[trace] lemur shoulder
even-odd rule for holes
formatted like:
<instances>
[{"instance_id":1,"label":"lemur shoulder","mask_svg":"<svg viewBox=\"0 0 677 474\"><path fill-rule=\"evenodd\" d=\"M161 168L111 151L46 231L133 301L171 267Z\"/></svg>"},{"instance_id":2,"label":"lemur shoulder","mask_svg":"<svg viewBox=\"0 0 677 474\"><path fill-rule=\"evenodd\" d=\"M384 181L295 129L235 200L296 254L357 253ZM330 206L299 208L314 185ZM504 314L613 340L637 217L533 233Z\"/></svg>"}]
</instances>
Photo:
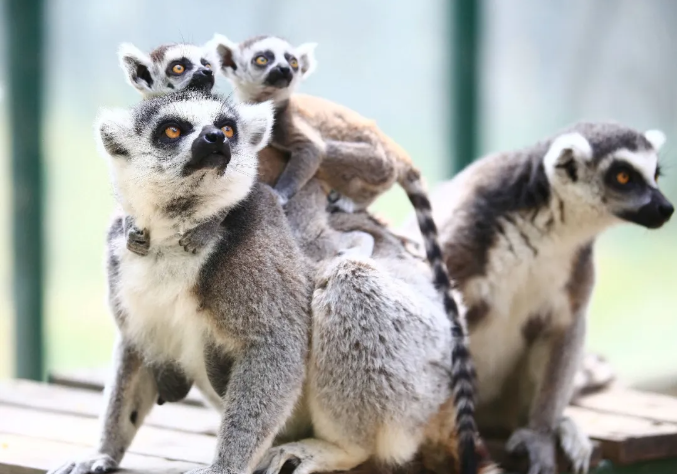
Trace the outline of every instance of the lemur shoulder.
<instances>
[{"instance_id":1,"label":"lemur shoulder","mask_svg":"<svg viewBox=\"0 0 677 474\"><path fill-rule=\"evenodd\" d=\"M597 235L617 223L630 222L649 228L661 227L671 216L674 208L658 189L658 152L665 139L661 131L641 133L620 125L608 123L579 123L551 138L521 151L498 153L478 160L441 188L437 196L437 215L448 268L467 310L471 352L478 371L478 424L484 435L511 435L507 448L528 453L534 472L554 473L555 442L559 443L577 471L587 471L591 444L572 421L561 416L569 401L583 348L587 308L594 283L593 247ZM408 230L416 231L412 222Z\"/></svg>"}]
</instances>

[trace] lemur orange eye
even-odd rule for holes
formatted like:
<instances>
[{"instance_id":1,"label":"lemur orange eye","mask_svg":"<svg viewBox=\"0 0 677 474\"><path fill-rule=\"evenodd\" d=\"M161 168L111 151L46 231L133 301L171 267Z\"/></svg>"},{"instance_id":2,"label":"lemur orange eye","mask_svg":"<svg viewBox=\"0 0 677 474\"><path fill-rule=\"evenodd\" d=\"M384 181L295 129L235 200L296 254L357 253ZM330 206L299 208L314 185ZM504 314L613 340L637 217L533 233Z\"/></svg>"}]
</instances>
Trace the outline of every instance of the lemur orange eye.
<instances>
[{"instance_id":1,"label":"lemur orange eye","mask_svg":"<svg viewBox=\"0 0 677 474\"><path fill-rule=\"evenodd\" d=\"M179 128L175 126L170 126L165 129L165 134L168 138L173 139L174 139L178 138L181 134L181 132Z\"/></svg>"},{"instance_id":2,"label":"lemur orange eye","mask_svg":"<svg viewBox=\"0 0 677 474\"><path fill-rule=\"evenodd\" d=\"M624 185L628 183L630 179L630 174L626 171L620 171L616 176L617 182Z\"/></svg>"},{"instance_id":3,"label":"lemur orange eye","mask_svg":"<svg viewBox=\"0 0 677 474\"><path fill-rule=\"evenodd\" d=\"M255 58L256 65L257 64L263 66L267 64L268 62L268 60L265 56L261 55L260 55Z\"/></svg>"},{"instance_id":4,"label":"lemur orange eye","mask_svg":"<svg viewBox=\"0 0 677 474\"><path fill-rule=\"evenodd\" d=\"M234 131L232 127L228 125L226 125L221 128L221 129L227 138L232 138L234 134Z\"/></svg>"},{"instance_id":5,"label":"lemur orange eye","mask_svg":"<svg viewBox=\"0 0 677 474\"><path fill-rule=\"evenodd\" d=\"M292 58L289 62L292 68L297 69L298 67L298 63L297 59L293 58Z\"/></svg>"},{"instance_id":6,"label":"lemur orange eye","mask_svg":"<svg viewBox=\"0 0 677 474\"><path fill-rule=\"evenodd\" d=\"M185 71L185 67L184 66L180 64L177 64L172 67L172 71L177 74L181 74Z\"/></svg>"}]
</instances>

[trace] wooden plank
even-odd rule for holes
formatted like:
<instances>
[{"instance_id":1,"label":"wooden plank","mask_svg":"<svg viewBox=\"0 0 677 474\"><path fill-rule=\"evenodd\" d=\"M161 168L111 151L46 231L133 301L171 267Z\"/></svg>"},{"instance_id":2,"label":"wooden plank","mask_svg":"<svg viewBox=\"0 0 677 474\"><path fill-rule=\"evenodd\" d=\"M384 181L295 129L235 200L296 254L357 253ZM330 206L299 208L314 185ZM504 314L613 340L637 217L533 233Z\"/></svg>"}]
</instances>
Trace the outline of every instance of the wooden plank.
<instances>
[{"instance_id":1,"label":"wooden plank","mask_svg":"<svg viewBox=\"0 0 677 474\"><path fill-rule=\"evenodd\" d=\"M507 440L489 439L483 440L491 456L492 461L499 465L503 469L509 472L527 473L529 469L528 458L526 455L513 455L506 452L505 445ZM593 452L591 457L590 468L597 467L602 460L602 453L600 443L593 440ZM558 472L572 472L569 465L568 461L562 452L558 450L557 456Z\"/></svg>"},{"instance_id":2,"label":"wooden plank","mask_svg":"<svg viewBox=\"0 0 677 474\"><path fill-rule=\"evenodd\" d=\"M86 446L46 440L42 440L24 436L0 433L0 474L41 474L62 464L70 459L74 459L81 456L88 450ZM120 472L135 473L147 473L180 474L188 470L201 467L201 464L167 460L155 457L146 456L130 453L123 458Z\"/></svg>"},{"instance_id":3,"label":"wooden plank","mask_svg":"<svg viewBox=\"0 0 677 474\"><path fill-rule=\"evenodd\" d=\"M677 425L669 423L657 422L635 417L600 412L578 407L568 407L564 413L573 419L591 438L600 442L603 457L618 465L625 465L637 462L668 458L677 456Z\"/></svg>"},{"instance_id":4,"label":"wooden plank","mask_svg":"<svg viewBox=\"0 0 677 474\"><path fill-rule=\"evenodd\" d=\"M89 446L93 446L99 439L99 424L97 419L34 410L18 407L0 405L0 433L18 435L39 439ZM216 438L211 436L166 430L144 425L139 430L128 452L172 460L199 463L209 463L213 457L216 446Z\"/></svg>"},{"instance_id":5,"label":"wooden plank","mask_svg":"<svg viewBox=\"0 0 677 474\"><path fill-rule=\"evenodd\" d=\"M26 380L6 380L0 382L0 404L8 405L67 414L73 414L97 419L103 407L103 399L100 393L89 390L75 389L62 386L44 384ZM201 434L216 435L221 416L214 409L171 403L167 403L161 406L156 406L147 417L143 424L156 427Z\"/></svg>"},{"instance_id":6,"label":"wooden plank","mask_svg":"<svg viewBox=\"0 0 677 474\"><path fill-rule=\"evenodd\" d=\"M585 396L574 402L573 405L597 411L637 417L660 422L668 422L677 424L677 398L664 395L627 389L617 388Z\"/></svg>"},{"instance_id":7,"label":"wooden plank","mask_svg":"<svg viewBox=\"0 0 677 474\"><path fill-rule=\"evenodd\" d=\"M61 385L74 388L78 388L97 391L102 391L108 378L108 368L93 368L88 369L80 369L68 371L53 371L48 374L48 382L52 384ZM186 398L180 402L186 404L203 407L209 405L196 387L192 387Z\"/></svg>"}]
</instances>

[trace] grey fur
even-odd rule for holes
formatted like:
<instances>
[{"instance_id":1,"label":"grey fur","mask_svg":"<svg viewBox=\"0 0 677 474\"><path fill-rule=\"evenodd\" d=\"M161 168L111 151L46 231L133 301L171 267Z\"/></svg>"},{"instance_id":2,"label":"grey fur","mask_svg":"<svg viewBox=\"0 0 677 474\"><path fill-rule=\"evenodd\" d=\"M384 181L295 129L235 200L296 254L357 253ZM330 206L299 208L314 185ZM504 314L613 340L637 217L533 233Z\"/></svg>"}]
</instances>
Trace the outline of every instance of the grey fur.
<instances>
[{"instance_id":1,"label":"grey fur","mask_svg":"<svg viewBox=\"0 0 677 474\"><path fill-rule=\"evenodd\" d=\"M220 98L206 94L181 92L146 101L128 113L104 116L99 128L131 152L126 164L117 156L110 157L118 199L126 212L153 232L155 242L147 256L137 256L126 249L122 217L115 218L109 232L108 251L109 300L120 333L114 382L107 387L109 398L100 444L95 455L57 470L59 474L94 472L100 464L109 469L117 467L146 413L157 399L158 391L152 368L171 366L173 372L182 373L222 407L222 421L218 437L218 448L211 466L190 473L249 473L290 414L302 390L309 340L310 279L305 261L293 239L283 213L271 189L237 173L237 168L256 158L251 136L260 136L259 149L268 140L273 111L266 104L235 107ZM237 126L238 136L230 142L231 159L224 174L208 165L185 176L185 163L197 159L190 147L200 130L220 120L224 114ZM216 236L198 253L185 253L178 245L178 229L218 215L223 217ZM201 215L171 216L164 212L151 213L187 187L202 197ZM156 129L167 116L191 124L192 132L185 130L185 136L169 145L158 145ZM123 168L141 182L126 182L120 179ZM143 114L146 125L134 129L133 123ZM138 281L138 271L151 280ZM104 143L106 151L117 148ZM225 390L221 398L213 394Z\"/></svg>"},{"instance_id":2,"label":"grey fur","mask_svg":"<svg viewBox=\"0 0 677 474\"><path fill-rule=\"evenodd\" d=\"M510 451L527 453L531 462L530 474L549 474L555 471L555 442L559 443L570 458L574 471L587 471L591 449L588 439L562 414L574 391L574 380L582 355L587 307L594 284L593 243L598 234L612 225L626 220L657 228L670 218L672 207L656 187L658 141L631 129L612 123L580 123L543 142L516 152L497 154L478 160L433 195L448 267L469 313L471 351L479 373L478 425L484 434L498 436L512 433L507 446ZM627 186L616 180L624 170L630 177ZM404 232L415 236L416 229L412 221Z\"/></svg>"}]
</instances>

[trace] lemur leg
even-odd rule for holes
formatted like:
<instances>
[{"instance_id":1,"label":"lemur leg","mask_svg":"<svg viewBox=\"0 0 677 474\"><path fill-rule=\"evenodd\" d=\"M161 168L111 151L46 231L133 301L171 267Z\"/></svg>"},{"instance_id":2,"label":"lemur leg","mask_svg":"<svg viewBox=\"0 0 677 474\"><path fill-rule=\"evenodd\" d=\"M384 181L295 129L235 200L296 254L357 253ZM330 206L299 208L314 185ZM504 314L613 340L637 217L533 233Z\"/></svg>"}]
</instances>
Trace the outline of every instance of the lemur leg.
<instances>
[{"instance_id":1,"label":"lemur leg","mask_svg":"<svg viewBox=\"0 0 677 474\"><path fill-rule=\"evenodd\" d=\"M332 176L340 176L340 183L347 183L344 188L335 190L336 194L332 200L332 206L345 212L353 212L366 209L376 197L391 186L397 178L397 171L394 163L377 140L371 142L326 141L326 154L322 169L322 175L328 182L332 182Z\"/></svg>"},{"instance_id":2,"label":"lemur leg","mask_svg":"<svg viewBox=\"0 0 677 474\"><path fill-rule=\"evenodd\" d=\"M324 159L324 143L321 138L316 136L318 132L312 132L313 139L309 139L305 134L302 139L296 140L293 144L289 146L290 154L289 161L279 177L274 189L278 194L279 202L283 205L303 187L317 172Z\"/></svg>"},{"instance_id":3,"label":"lemur leg","mask_svg":"<svg viewBox=\"0 0 677 474\"><path fill-rule=\"evenodd\" d=\"M139 354L119 337L115 344L113 377L106 386L105 393L106 404L100 441L94 453L80 460L68 463L49 473L53 474L80 474L108 472L117 468L140 426L157 399L158 395L155 381L151 373L143 364Z\"/></svg>"},{"instance_id":4,"label":"lemur leg","mask_svg":"<svg viewBox=\"0 0 677 474\"><path fill-rule=\"evenodd\" d=\"M590 441L576 430L574 435L570 435L573 422L562 417L563 412L570 399L573 388L573 379L580 362L583 348L586 322L584 314L576 314L570 326L557 333L548 335L535 342L530 351L528 363L529 376L536 385L536 392L530 410L528 427L516 430L507 442L507 450L513 452L526 452L530 460L529 474L556 474L556 455L555 444L558 440L576 472L587 472L592 448ZM561 439L560 434L567 435L566 439Z\"/></svg>"},{"instance_id":5,"label":"lemur leg","mask_svg":"<svg viewBox=\"0 0 677 474\"><path fill-rule=\"evenodd\" d=\"M306 353L290 351L282 341L272 340L262 341L261 346L252 344L241 357L234 362L224 399L224 411L218 437L217 452L213 464L207 467L191 470L189 474L243 474L251 472L267 448L271 446L274 437L280 430L292 412L295 404L301 393Z\"/></svg>"},{"instance_id":6,"label":"lemur leg","mask_svg":"<svg viewBox=\"0 0 677 474\"><path fill-rule=\"evenodd\" d=\"M347 443L341 446L318 439L311 438L296 442L285 444L268 450L254 474L278 474L287 461L295 466L294 474L309 474L315 472L347 471L366 461L369 457L369 452L357 445Z\"/></svg>"},{"instance_id":7,"label":"lemur leg","mask_svg":"<svg viewBox=\"0 0 677 474\"><path fill-rule=\"evenodd\" d=\"M127 215L124 218L124 233L126 241L126 245L127 249L136 254L141 256L145 256L148 254L150 246L150 235L148 229L139 229L135 224L133 217Z\"/></svg>"}]
</instances>

